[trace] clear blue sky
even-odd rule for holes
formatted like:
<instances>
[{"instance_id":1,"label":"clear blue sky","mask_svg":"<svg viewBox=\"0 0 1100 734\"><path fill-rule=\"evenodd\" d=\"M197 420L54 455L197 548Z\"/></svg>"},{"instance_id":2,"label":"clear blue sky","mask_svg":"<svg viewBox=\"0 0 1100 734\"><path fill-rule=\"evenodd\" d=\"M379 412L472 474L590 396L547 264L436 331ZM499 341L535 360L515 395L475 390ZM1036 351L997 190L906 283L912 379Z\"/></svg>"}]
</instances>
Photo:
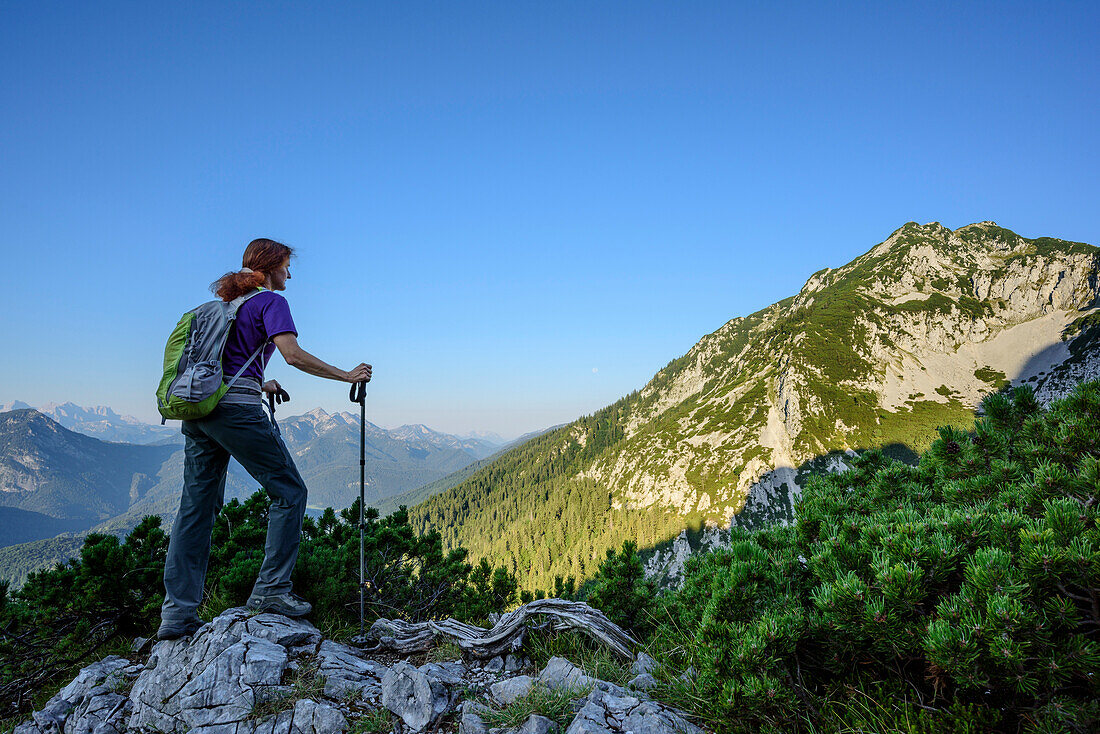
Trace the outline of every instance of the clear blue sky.
<instances>
[{"instance_id":1,"label":"clear blue sky","mask_svg":"<svg viewBox=\"0 0 1100 734\"><path fill-rule=\"evenodd\" d=\"M890 3L512 2L197 3L0 2L0 240L5 288L0 289L0 401L102 403L152 421L164 339L182 312L211 297L206 288L220 273L239 267L243 245L256 236L274 237L299 249L287 295L305 348L345 369L364 359L375 365L368 416L381 425L421 422L446 431L491 430L510 436L589 413L646 384L654 372L722 324L797 292L811 272L847 263L909 220L959 226L988 218L1023 234L1100 243L1100 137L1097 133L1100 13L1096 3ZM295 396L287 411L351 409L345 385L297 373L276 357L268 371Z\"/></svg>"}]
</instances>

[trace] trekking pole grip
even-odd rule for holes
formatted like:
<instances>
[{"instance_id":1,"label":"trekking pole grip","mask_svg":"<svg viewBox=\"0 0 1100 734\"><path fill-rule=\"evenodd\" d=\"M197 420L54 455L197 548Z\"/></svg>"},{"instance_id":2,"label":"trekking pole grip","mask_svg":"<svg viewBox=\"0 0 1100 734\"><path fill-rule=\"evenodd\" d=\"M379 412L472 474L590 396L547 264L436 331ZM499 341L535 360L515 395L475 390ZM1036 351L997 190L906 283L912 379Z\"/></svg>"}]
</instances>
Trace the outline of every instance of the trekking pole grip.
<instances>
[{"instance_id":1,"label":"trekking pole grip","mask_svg":"<svg viewBox=\"0 0 1100 734\"><path fill-rule=\"evenodd\" d=\"M362 404L365 399L366 391L366 381L361 381L352 384L349 393L349 398L351 402Z\"/></svg>"}]
</instances>

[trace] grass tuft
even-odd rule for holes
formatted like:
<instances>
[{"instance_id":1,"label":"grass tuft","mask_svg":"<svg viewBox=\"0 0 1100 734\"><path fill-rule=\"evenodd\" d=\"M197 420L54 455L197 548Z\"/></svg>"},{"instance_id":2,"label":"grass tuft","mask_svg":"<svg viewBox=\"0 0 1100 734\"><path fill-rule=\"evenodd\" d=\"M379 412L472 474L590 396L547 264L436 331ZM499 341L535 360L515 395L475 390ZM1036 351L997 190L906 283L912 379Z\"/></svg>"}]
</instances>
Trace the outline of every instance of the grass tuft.
<instances>
[{"instance_id":1,"label":"grass tuft","mask_svg":"<svg viewBox=\"0 0 1100 734\"><path fill-rule=\"evenodd\" d=\"M230 594L223 592L219 585L207 591L197 612L198 616L205 622L209 622L228 609L240 606Z\"/></svg>"},{"instance_id":2,"label":"grass tuft","mask_svg":"<svg viewBox=\"0 0 1100 734\"><path fill-rule=\"evenodd\" d=\"M299 667L291 673L289 683L296 699L318 699L324 694L326 679L318 673L320 661L316 656L305 656L300 660Z\"/></svg>"},{"instance_id":3,"label":"grass tuft","mask_svg":"<svg viewBox=\"0 0 1100 734\"><path fill-rule=\"evenodd\" d=\"M285 684L258 696L248 717L249 719L258 720L292 709L299 700L318 700L323 696L326 680L318 673L320 662L316 656L305 656L300 659L297 668L287 674Z\"/></svg>"},{"instance_id":4,"label":"grass tuft","mask_svg":"<svg viewBox=\"0 0 1100 734\"><path fill-rule=\"evenodd\" d=\"M119 671L109 676L105 683L111 692L122 695L127 695L131 689L134 681L128 678Z\"/></svg>"},{"instance_id":5,"label":"grass tuft","mask_svg":"<svg viewBox=\"0 0 1100 734\"><path fill-rule=\"evenodd\" d=\"M556 722L563 732L575 716L573 701L585 697L592 688L579 686L550 688L536 684L528 694L503 707L493 707L481 717L489 728L512 728L519 727L533 714L544 716Z\"/></svg>"},{"instance_id":6,"label":"grass tuft","mask_svg":"<svg viewBox=\"0 0 1100 734\"><path fill-rule=\"evenodd\" d=\"M258 721L294 708L296 701L291 692L284 687L279 687L271 690L257 688L253 705L246 718Z\"/></svg>"},{"instance_id":7,"label":"grass tuft","mask_svg":"<svg viewBox=\"0 0 1100 734\"><path fill-rule=\"evenodd\" d=\"M428 651L427 656L427 662L440 663L455 660L461 660L463 657L463 650L459 645L451 641L445 641L435 646Z\"/></svg>"},{"instance_id":8,"label":"grass tuft","mask_svg":"<svg viewBox=\"0 0 1100 734\"><path fill-rule=\"evenodd\" d=\"M351 721L348 734L380 734L391 731L393 727L393 717L387 709L382 708L370 711Z\"/></svg>"},{"instance_id":9,"label":"grass tuft","mask_svg":"<svg viewBox=\"0 0 1100 734\"><path fill-rule=\"evenodd\" d=\"M801 722L807 734L862 734L866 732L897 732L901 734L976 734L996 730L1000 718L998 712L971 705L954 705L944 708L930 707L872 684L867 688L852 686L833 691L823 701L819 710L813 714L804 714Z\"/></svg>"},{"instance_id":10,"label":"grass tuft","mask_svg":"<svg viewBox=\"0 0 1100 734\"><path fill-rule=\"evenodd\" d=\"M541 632L532 630L526 635L525 652L538 669L544 668L552 657L563 657L584 670L585 674L591 677L624 686L633 677L629 667L618 660L608 648L596 642L583 633L573 630L561 632Z\"/></svg>"}]
</instances>

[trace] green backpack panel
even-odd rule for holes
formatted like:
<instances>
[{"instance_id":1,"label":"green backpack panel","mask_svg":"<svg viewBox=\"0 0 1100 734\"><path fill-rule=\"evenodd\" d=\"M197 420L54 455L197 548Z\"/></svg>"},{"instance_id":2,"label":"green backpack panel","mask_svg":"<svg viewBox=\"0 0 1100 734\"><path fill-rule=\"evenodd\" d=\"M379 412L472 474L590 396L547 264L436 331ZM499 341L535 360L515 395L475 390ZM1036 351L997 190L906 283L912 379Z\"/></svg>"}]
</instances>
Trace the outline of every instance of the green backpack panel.
<instances>
[{"instance_id":1,"label":"green backpack panel","mask_svg":"<svg viewBox=\"0 0 1100 734\"><path fill-rule=\"evenodd\" d=\"M166 419L191 420L207 416L228 390L262 351L268 342L261 345L228 383L224 382L222 358L227 339L241 305L265 289L259 288L227 303L219 300L207 302L184 314L170 334L164 351L163 374L156 391L158 410L162 416L162 424Z\"/></svg>"}]
</instances>

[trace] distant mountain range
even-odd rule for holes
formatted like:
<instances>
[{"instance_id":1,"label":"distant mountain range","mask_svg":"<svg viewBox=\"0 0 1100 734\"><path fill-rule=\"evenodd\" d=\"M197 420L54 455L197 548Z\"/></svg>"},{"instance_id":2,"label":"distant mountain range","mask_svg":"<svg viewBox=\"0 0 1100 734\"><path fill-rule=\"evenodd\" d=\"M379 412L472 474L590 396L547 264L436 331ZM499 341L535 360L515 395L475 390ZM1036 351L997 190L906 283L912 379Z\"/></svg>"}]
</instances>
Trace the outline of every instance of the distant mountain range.
<instances>
[{"instance_id":1,"label":"distant mountain range","mask_svg":"<svg viewBox=\"0 0 1100 734\"><path fill-rule=\"evenodd\" d=\"M132 416L119 414L107 406L82 407L71 402L59 403L50 402L36 407L19 400L0 404L0 413L32 408L53 419L64 427L76 432L106 441L139 444L147 444L183 441L177 421L164 425L150 424ZM376 432L388 432L395 439L418 439L438 445L448 445L468 451L475 455L484 454L486 450L496 450L512 442L491 431L475 431L459 436L435 431L421 424L404 425L393 429L383 429L368 422L368 428ZM285 419L292 421L299 417L314 422L320 416L329 416L321 408L302 415ZM348 412L335 414L340 421L352 420L358 430L359 417Z\"/></svg>"},{"instance_id":2,"label":"distant mountain range","mask_svg":"<svg viewBox=\"0 0 1100 734\"><path fill-rule=\"evenodd\" d=\"M160 514L168 526L177 510L183 478L183 449L178 424L171 427L172 436L159 435L157 444L141 445L103 441L63 427L54 417L17 403L0 406L15 409L0 413L0 576L19 581L33 568L72 556L87 531L125 533L146 515ZM367 423L367 504L380 505L388 498L440 480L497 451L500 447L484 439L456 437L416 424L389 430ZM347 412L330 414L318 408L303 415L279 419L280 431L310 489L310 507L348 507L359 495L359 416ZM103 417L102 425L129 426L141 436L140 422L132 423L105 407L89 409L67 404L49 406L51 411L80 429L96 424L90 417ZM259 486L234 460L227 476L226 501L247 497Z\"/></svg>"},{"instance_id":3,"label":"distant mountain range","mask_svg":"<svg viewBox=\"0 0 1100 734\"><path fill-rule=\"evenodd\" d=\"M89 525L118 515L143 496L166 461L178 448L169 446L146 446L106 442L71 431L33 408L0 413L0 505L38 513L54 518L84 521Z\"/></svg>"},{"instance_id":4,"label":"distant mountain range","mask_svg":"<svg viewBox=\"0 0 1100 734\"><path fill-rule=\"evenodd\" d=\"M367 503L374 505L393 495L433 482L497 452L501 447L481 439L463 438L435 431L421 424L406 425L393 429L384 429L368 422L366 437L367 462L366 481ZM278 421L285 441L310 489L309 506L343 508L349 506L358 495L360 417L349 412L330 414L320 408L308 413Z\"/></svg>"},{"instance_id":5,"label":"distant mountain range","mask_svg":"<svg viewBox=\"0 0 1100 734\"><path fill-rule=\"evenodd\" d=\"M52 418L65 428L106 441L140 444L151 444L168 440L182 442L178 425L151 425L131 416L118 414L107 406L82 407L70 402L60 404L51 402L35 408L41 413ZM10 403L0 404L0 413L35 407L17 400Z\"/></svg>"},{"instance_id":6,"label":"distant mountain range","mask_svg":"<svg viewBox=\"0 0 1100 734\"><path fill-rule=\"evenodd\" d=\"M479 439L498 446L502 446L511 442L505 439L497 433L489 431L472 431L462 436L462 438Z\"/></svg>"}]
</instances>

